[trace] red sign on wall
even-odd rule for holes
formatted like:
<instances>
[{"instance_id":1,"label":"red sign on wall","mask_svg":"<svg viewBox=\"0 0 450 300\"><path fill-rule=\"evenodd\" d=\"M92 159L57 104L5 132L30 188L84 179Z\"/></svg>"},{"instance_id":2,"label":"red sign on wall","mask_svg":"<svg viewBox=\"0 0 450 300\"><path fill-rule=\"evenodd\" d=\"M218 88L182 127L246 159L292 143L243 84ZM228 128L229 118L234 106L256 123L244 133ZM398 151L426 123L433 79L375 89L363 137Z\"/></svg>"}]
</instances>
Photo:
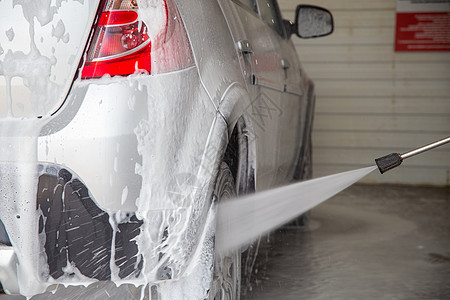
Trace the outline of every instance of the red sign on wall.
<instances>
[{"instance_id":1,"label":"red sign on wall","mask_svg":"<svg viewBox=\"0 0 450 300\"><path fill-rule=\"evenodd\" d=\"M438 0L397 0L396 30L395 51L450 51L450 0L446 1Z\"/></svg>"}]
</instances>

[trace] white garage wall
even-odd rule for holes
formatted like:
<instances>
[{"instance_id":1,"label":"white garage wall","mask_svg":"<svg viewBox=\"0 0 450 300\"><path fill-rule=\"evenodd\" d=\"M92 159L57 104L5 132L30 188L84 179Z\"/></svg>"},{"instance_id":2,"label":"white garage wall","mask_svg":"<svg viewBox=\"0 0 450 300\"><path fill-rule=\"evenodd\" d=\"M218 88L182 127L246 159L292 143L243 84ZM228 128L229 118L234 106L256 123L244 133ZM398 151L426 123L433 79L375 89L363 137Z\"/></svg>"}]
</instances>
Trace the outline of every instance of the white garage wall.
<instances>
[{"instance_id":1,"label":"white garage wall","mask_svg":"<svg viewBox=\"0 0 450 300\"><path fill-rule=\"evenodd\" d=\"M335 31L331 36L317 39L303 40L293 37L301 61L309 76L315 81L317 97L315 121L313 135L314 155L314 173L315 177L366 166L373 164L375 158L394 152L402 153L450 135L450 52L398 52L394 52L394 41L396 0L312 0L304 3L317 5L327 8L333 13L335 21ZM374 171L365 181L410 184L450 185L450 144L404 161L403 166L382 175ZM284 18L293 20L298 0L278 0Z\"/></svg>"}]
</instances>

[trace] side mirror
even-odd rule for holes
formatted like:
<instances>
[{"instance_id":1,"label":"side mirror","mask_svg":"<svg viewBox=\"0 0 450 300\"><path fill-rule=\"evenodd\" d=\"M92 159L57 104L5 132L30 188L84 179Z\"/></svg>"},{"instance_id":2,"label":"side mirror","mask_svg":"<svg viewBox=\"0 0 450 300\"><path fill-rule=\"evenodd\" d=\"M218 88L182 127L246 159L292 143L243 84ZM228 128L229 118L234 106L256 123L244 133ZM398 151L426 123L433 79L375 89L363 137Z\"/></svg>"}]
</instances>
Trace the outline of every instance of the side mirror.
<instances>
[{"instance_id":1,"label":"side mirror","mask_svg":"<svg viewBox=\"0 0 450 300\"><path fill-rule=\"evenodd\" d=\"M327 10L323 8L315 6L309 5L298 5L296 11L296 20L294 24L290 24L290 28L287 29L289 35L295 32L299 38L312 38L325 36L331 34L333 31L334 27L332 14Z\"/></svg>"}]
</instances>

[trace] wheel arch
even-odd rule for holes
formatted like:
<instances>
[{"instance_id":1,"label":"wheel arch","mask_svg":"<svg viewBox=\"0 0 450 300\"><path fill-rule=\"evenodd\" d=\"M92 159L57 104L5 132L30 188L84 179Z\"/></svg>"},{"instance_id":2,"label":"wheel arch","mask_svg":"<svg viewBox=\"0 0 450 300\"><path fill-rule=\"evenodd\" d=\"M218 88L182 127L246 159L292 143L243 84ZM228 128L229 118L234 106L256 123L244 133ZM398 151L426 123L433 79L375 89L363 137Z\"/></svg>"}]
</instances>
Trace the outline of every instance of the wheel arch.
<instances>
[{"instance_id":1,"label":"wheel arch","mask_svg":"<svg viewBox=\"0 0 450 300\"><path fill-rule=\"evenodd\" d=\"M250 107L250 98L245 88L238 83L233 83L226 90L220 102L219 112L227 124L228 128L228 140L223 159L230 167L234 177L237 191L237 195L244 195L255 191L256 171L256 152L255 137L251 120L246 113L246 108Z\"/></svg>"},{"instance_id":2,"label":"wheel arch","mask_svg":"<svg viewBox=\"0 0 450 300\"><path fill-rule=\"evenodd\" d=\"M315 104L316 100L315 89L314 83L309 79L308 84L308 90L306 95L307 99L306 118L305 122L307 124L302 135L303 137L297 160L293 177L294 180L303 180L312 178L312 132L314 119L315 109ZM311 168L307 173L305 168Z\"/></svg>"}]
</instances>

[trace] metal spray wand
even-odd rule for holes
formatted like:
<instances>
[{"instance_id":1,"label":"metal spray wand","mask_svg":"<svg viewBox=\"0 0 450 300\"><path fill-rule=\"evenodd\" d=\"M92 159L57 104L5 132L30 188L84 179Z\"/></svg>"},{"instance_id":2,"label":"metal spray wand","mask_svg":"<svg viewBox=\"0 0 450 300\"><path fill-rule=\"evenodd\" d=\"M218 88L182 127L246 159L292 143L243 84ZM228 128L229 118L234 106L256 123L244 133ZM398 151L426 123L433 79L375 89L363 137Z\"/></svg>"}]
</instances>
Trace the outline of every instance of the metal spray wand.
<instances>
[{"instance_id":1,"label":"metal spray wand","mask_svg":"<svg viewBox=\"0 0 450 300\"><path fill-rule=\"evenodd\" d=\"M403 160L422 153L424 152L443 145L450 142L450 136L434 142L416 149L410 151L403 154L396 153L392 153L382 157L375 159L377 165L381 174L385 173L385 172L398 166L403 162Z\"/></svg>"}]
</instances>

